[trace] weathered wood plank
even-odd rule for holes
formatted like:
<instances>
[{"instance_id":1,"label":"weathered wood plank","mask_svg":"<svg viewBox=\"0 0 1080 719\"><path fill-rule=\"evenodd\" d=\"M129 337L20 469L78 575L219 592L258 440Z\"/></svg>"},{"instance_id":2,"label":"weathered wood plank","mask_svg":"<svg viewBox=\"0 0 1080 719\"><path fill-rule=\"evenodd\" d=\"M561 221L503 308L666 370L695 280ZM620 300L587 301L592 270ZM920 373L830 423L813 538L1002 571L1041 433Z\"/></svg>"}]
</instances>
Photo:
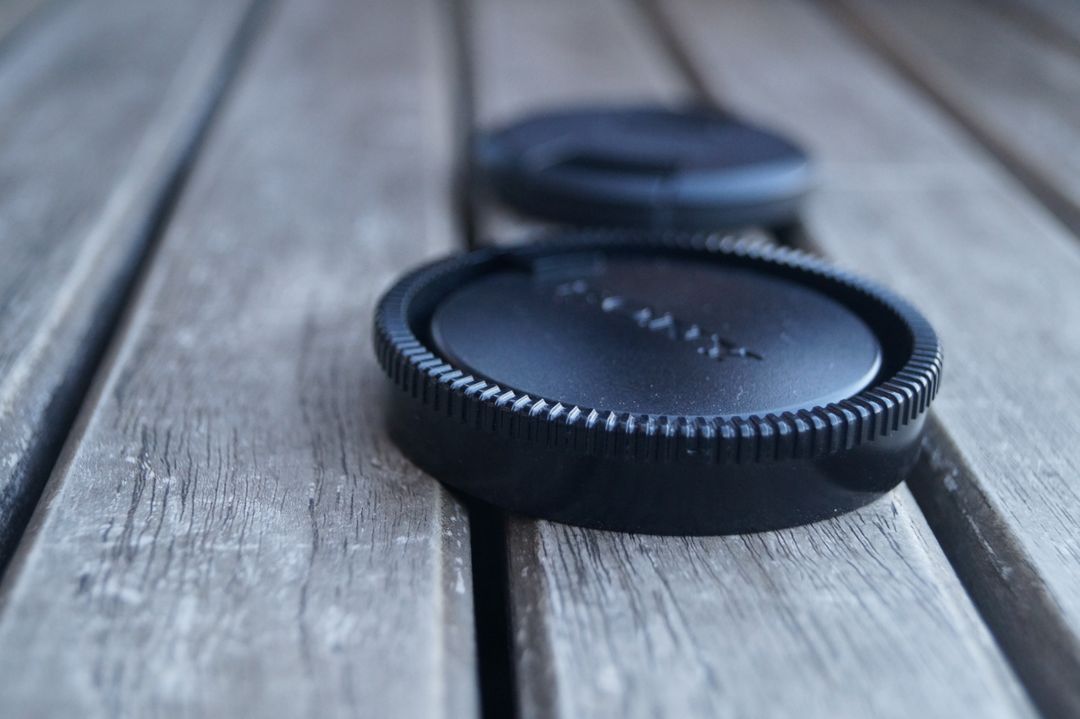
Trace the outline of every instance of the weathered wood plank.
<instances>
[{"instance_id":1,"label":"weathered wood plank","mask_svg":"<svg viewBox=\"0 0 1080 719\"><path fill-rule=\"evenodd\" d=\"M994 0L993 7L1013 21L1027 26L1029 30L1049 41L1055 42L1076 53L1080 53L1080 5L1070 0Z\"/></svg>"},{"instance_id":2,"label":"weathered wood plank","mask_svg":"<svg viewBox=\"0 0 1080 719\"><path fill-rule=\"evenodd\" d=\"M657 537L600 532L517 518L508 521L509 569L515 657L523 716L875 716L1026 715L1030 707L979 620L906 489L902 489L855 514L803 528L749 536L706 538ZM639 13L613 2L508 3L483 0L474 3L473 53L479 123L490 124L538 106L537 92L548 102L676 98L688 92ZM569 47L581 48L568 60Z\"/></svg>"},{"instance_id":3,"label":"weathered wood plank","mask_svg":"<svg viewBox=\"0 0 1080 719\"><path fill-rule=\"evenodd\" d=\"M15 31L40 8L45 4L46 0L8 0L0 3L0 52L3 48L3 44L8 38Z\"/></svg>"},{"instance_id":4,"label":"weathered wood plank","mask_svg":"<svg viewBox=\"0 0 1080 719\"><path fill-rule=\"evenodd\" d=\"M74 0L33 19L33 28L0 55L0 238L3 248L0 281L0 565L6 561L47 476L119 308L120 300L149 244L152 225L214 100L250 3L244 0L175 3L115 0L103 3Z\"/></svg>"},{"instance_id":5,"label":"weathered wood plank","mask_svg":"<svg viewBox=\"0 0 1080 719\"><path fill-rule=\"evenodd\" d=\"M884 2L877 0L833 0L837 9L955 116L1011 168L1075 232L1080 233L1080 154L1074 150L1080 147L1080 56L1040 35L987 4L971 0Z\"/></svg>"},{"instance_id":6,"label":"weathered wood plank","mask_svg":"<svg viewBox=\"0 0 1080 719\"><path fill-rule=\"evenodd\" d=\"M385 384L370 347L370 317L377 296L399 270L454 245L448 194L452 91L440 5L431 1L294 0L276 8L211 133L130 315L4 586L0 628L0 705L9 716L470 716L476 708L468 529L464 512L446 492L404 460L383 435L379 397Z\"/></svg>"},{"instance_id":7,"label":"weathered wood plank","mask_svg":"<svg viewBox=\"0 0 1080 719\"><path fill-rule=\"evenodd\" d=\"M832 255L886 281L916 301L934 323L946 344L948 370L934 413L949 436L936 438L930 464L914 483L965 582L1041 708L1055 717L1080 715L1080 546L1077 531L1080 503L1074 482L1080 467L1080 381L1074 368L1080 352L1080 248L1059 223L956 124L827 16L807 6L777 1L732 0L722 5L696 0L669 0L669 16L700 68L707 68L728 101L745 110L772 117L811 148L823 164L823 183L806 212L809 232Z\"/></svg>"}]
</instances>

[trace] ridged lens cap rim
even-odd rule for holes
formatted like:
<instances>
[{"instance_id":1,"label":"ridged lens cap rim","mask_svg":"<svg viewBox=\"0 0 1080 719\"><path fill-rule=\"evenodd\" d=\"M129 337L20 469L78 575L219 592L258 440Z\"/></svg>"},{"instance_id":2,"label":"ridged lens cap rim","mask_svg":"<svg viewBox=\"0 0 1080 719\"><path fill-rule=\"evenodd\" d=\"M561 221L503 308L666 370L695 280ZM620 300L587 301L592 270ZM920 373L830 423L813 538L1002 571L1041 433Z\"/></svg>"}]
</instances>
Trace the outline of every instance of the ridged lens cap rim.
<instances>
[{"instance_id":1,"label":"ridged lens cap rim","mask_svg":"<svg viewBox=\"0 0 1080 719\"><path fill-rule=\"evenodd\" d=\"M914 463L926 413L939 388L943 354L938 337L924 317L906 301L875 283L858 277L802 251L720 234L582 231L567 233L524 246L488 248L433 262L405 276L385 293L375 312L375 348L379 362L393 384L390 415L394 438L410 458L441 480L494 505L539 517L599 528L656 533L705 534L757 531L814 521L861 506L904 479ZM439 298L495 266L541 255L583 251L620 252L629 248L639 251L678 252L718 262L731 262L801 278L813 286L830 286L888 315L891 329L906 328L905 356L888 358L877 381L846 400L774 415L693 416L628 413L561 403L557 397L530 396L446 361L422 330Z\"/></svg>"},{"instance_id":2,"label":"ridged lens cap rim","mask_svg":"<svg viewBox=\"0 0 1080 719\"><path fill-rule=\"evenodd\" d=\"M505 428L515 436L536 436L534 424L543 420L565 426L571 434L628 435L658 431L657 458L683 458L689 440L704 439L724 446L706 454L718 461L757 461L822 456L886 435L926 412L938 389L944 354L931 324L905 300L877 284L855 276L800 250L716 235L668 235L656 238L645 234L582 233L523 247L485 249L433 263L401 279L380 301L374 321L378 360L393 382L421 403L453 403L461 417L489 416L493 421L479 423L479 429ZM445 360L414 332L408 320L411 302L423 288L454 274L468 274L497 258L518 254L589 248L599 249L630 243L695 250L718 257L742 257L764 265L783 266L840 284L891 310L911 330L911 355L890 375L844 401L773 415L690 416L658 414L632 415L615 410L564 404L558 398L531 396L499 385L497 378L485 379ZM791 437L786 453L778 443L775 452L761 451L775 436ZM587 453L597 453L604 442L574 442ZM822 427L843 440L819 442ZM749 444L759 449L747 452Z\"/></svg>"}]
</instances>

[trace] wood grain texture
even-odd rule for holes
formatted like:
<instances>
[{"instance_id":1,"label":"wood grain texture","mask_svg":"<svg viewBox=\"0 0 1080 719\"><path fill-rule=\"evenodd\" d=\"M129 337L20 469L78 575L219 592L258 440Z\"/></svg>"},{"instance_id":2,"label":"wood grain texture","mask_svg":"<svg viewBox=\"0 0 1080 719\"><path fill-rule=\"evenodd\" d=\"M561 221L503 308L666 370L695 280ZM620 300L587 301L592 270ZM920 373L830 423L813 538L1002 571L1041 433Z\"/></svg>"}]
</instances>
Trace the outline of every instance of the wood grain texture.
<instances>
[{"instance_id":1,"label":"wood grain texture","mask_svg":"<svg viewBox=\"0 0 1080 719\"><path fill-rule=\"evenodd\" d=\"M1031 32L1039 36L1045 41L1053 42L1075 53L1080 54L1080 5L1070 0L994 0L991 6L1010 20L1024 26Z\"/></svg>"},{"instance_id":2,"label":"wood grain texture","mask_svg":"<svg viewBox=\"0 0 1080 719\"><path fill-rule=\"evenodd\" d=\"M1023 716L1031 712L1021 690L979 620L906 489L902 488L857 513L807 527L749 536L702 538L659 537L601 532L518 518L508 521L509 567L514 644L522 712L525 717L935 716ZM632 7L611 2L546 4L481 0L473 4L473 32L478 118L482 126L539 106L538 87L544 102L560 102L683 97L687 89L644 20ZM579 48L571 63L561 49L573 45ZM860 135L874 137L872 129L853 127ZM733 20L731 32L746 32Z\"/></svg>"},{"instance_id":3,"label":"wood grain texture","mask_svg":"<svg viewBox=\"0 0 1080 719\"><path fill-rule=\"evenodd\" d=\"M770 118L813 150L822 167L822 184L805 213L809 232L832 255L884 281L917 302L938 329L946 346L946 373L934 413L948 436L932 442L933 460L916 482L922 501L933 509L939 534L950 543L950 555L1040 707L1051 715L1076 716L1080 710L1080 542L1080 499L1074 482L1080 468L1080 381L1074 368L1080 352L1080 248L1062 226L955 123L826 15L794 2L737 0L719 6L699 0L669 0L667 14L700 66L716 73L726 99L747 112ZM761 45L776 49L771 53L754 52ZM873 131L856 133L856 124Z\"/></svg>"},{"instance_id":4,"label":"wood grain texture","mask_svg":"<svg viewBox=\"0 0 1080 719\"><path fill-rule=\"evenodd\" d=\"M48 0L6 0L0 3L0 52L2 52L4 43L37 11L45 5Z\"/></svg>"},{"instance_id":5,"label":"wood grain texture","mask_svg":"<svg viewBox=\"0 0 1080 719\"><path fill-rule=\"evenodd\" d=\"M1080 152L1074 151L1080 147L1080 55L1034 31L1030 24L1022 24L991 4L968 0L916 0L899 4L874 0L833 0L859 30L888 53L895 63L953 114L1039 196L1076 233L1080 233Z\"/></svg>"},{"instance_id":6,"label":"wood grain texture","mask_svg":"<svg viewBox=\"0 0 1080 719\"><path fill-rule=\"evenodd\" d=\"M470 716L476 707L468 528L463 510L445 491L405 461L384 436L379 399L385 384L369 346L372 303L399 270L454 245L447 182L451 138L450 81L440 7L435 1L294 0L276 8L216 122L116 345L4 585L0 624L0 706L8 716L146 717L151 716Z\"/></svg>"},{"instance_id":7,"label":"wood grain texture","mask_svg":"<svg viewBox=\"0 0 1080 719\"><path fill-rule=\"evenodd\" d=\"M0 285L0 562L7 559L48 474L133 273L149 244L151 226L204 120L249 7L247 0L170 2L75 0L48 9L0 59Z\"/></svg>"}]
</instances>

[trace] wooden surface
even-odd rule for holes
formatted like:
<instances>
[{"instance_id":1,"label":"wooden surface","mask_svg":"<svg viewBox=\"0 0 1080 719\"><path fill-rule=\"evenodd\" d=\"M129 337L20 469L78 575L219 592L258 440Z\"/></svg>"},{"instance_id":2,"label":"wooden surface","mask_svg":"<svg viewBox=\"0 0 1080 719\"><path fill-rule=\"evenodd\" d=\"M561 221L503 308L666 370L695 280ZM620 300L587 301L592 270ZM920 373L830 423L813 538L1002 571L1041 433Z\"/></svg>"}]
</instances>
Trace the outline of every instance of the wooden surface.
<instances>
[{"instance_id":1,"label":"wooden surface","mask_svg":"<svg viewBox=\"0 0 1080 719\"><path fill-rule=\"evenodd\" d=\"M989 3L970 0L887 2L880 0L836 0L853 23L994 152L1076 232L1080 232L1080 153L1074 150L1080 146L1080 53L1047 38L1045 24L1058 25L1057 13L1069 15L1068 2L1059 3L1048 23L1019 23L1006 11L1020 0L999 0Z\"/></svg>"},{"instance_id":2,"label":"wooden surface","mask_svg":"<svg viewBox=\"0 0 1080 719\"><path fill-rule=\"evenodd\" d=\"M1008 17L1011 21L1028 27L1031 31L1042 35L1045 41L1052 42L1069 48L1074 52L1080 52L1080 4L1064 0L996 0L994 8Z\"/></svg>"},{"instance_id":3,"label":"wooden surface","mask_svg":"<svg viewBox=\"0 0 1080 719\"><path fill-rule=\"evenodd\" d=\"M904 489L854 514L804 528L744 537L694 538L636 536L586 530L517 518L508 521L509 575L514 648L522 716L701 717L734 716L1025 716L1029 711L1022 693L937 546L909 492ZM544 104L588 101L597 97L612 101L690 97L691 91L646 15L618 2L544 4L542 17L533 3L478 0L472 6L477 123L489 126ZM562 50L581 46L587 37L588 53ZM951 666L967 667L961 676L949 671Z\"/></svg>"},{"instance_id":4,"label":"wooden surface","mask_svg":"<svg viewBox=\"0 0 1080 719\"><path fill-rule=\"evenodd\" d=\"M4 45L9 39L13 35L30 20L31 17L45 5L46 0L7 0L0 4L0 52L4 50Z\"/></svg>"},{"instance_id":5,"label":"wooden surface","mask_svg":"<svg viewBox=\"0 0 1080 719\"><path fill-rule=\"evenodd\" d=\"M1056 716L1080 716L1080 547L1077 531L1080 505L1075 483L1080 460L1080 380L1073 368L1080 353L1080 246L1042 205L942 112L822 13L785 2L730 2L716 6L697 0L678 0L669 15L701 67L739 67L721 76L717 90L744 112L773 118L783 129L802 139L823 162L822 184L806 212L808 231L829 254L915 298L945 339L947 371L934 412L958 452L936 452L937 462L913 480L923 503L934 510L937 531L949 542L950 556L1042 709ZM783 48L771 53L751 53L755 42ZM874 129L869 133L854 132L855 124Z\"/></svg>"},{"instance_id":6,"label":"wooden surface","mask_svg":"<svg viewBox=\"0 0 1080 719\"><path fill-rule=\"evenodd\" d=\"M1080 271L1077 95L1080 13L1056 0L931 1L795 0L454 0L224 0L10 0L0 6L0 554L19 546L0 583L0 716L161 716L648 717L1080 716L1080 435ZM944 336L948 364L921 465L909 485L850 515L799 529L724 538L653 537L583 530L464 506L401 456L382 431L382 378L369 344L372 303L406 267L472 243L517 241L538 228L460 181L465 132L555 104L709 99L799 138L820 163L820 183L794 236L913 298ZM22 524L52 472L29 528Z\"/></svg>"},{"instance_id":7,"label":"wooden surface","mask_svg":"<svg viewBox=\"0 0 1080 719\"><path fill-rule=\"evenodd\" d=\"M0 267L0 407L0 560L7 560L50 469L140 259L149 244L148 231L196 135L222 77L228 70L229 53L248 7L247 0L180 3L114 0L104 4L80 0L47 9L0 54L0 230L4 241ZM0 25L26 3L0 6Z\"/></svg>"},{"instance_id":8,"label":"wooden surface","mask_svg":"<svg viewBox=\"0 0 1080 719\"><path fill-rule=\"evenodd\" d=\"M438 2L395 3L307 0L277 7L224 107L110 356L16 562L5 578L0 629L0 707L6 716L470 716L476 705L468 526L457 501L403 460L384 438L377 399L383 380L372 357L368 322L375 297L399 270L454 244L445 176L449 169L451 96Z\"/></svg>"}]
</instances>

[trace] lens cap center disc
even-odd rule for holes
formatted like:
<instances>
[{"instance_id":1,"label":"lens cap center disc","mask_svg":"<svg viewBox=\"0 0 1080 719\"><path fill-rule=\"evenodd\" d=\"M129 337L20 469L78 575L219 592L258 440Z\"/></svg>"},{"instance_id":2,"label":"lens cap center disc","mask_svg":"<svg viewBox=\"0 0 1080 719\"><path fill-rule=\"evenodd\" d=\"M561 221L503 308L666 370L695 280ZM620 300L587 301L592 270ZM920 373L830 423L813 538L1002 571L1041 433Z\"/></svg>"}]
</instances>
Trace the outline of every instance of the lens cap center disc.
<instances>
[{"instance_id":1,"label":"lens cap center disc","mask_svg":"<svg viewBox=\"0 0 1080 719\"><path fill-rule=\"evenodd\" d=\"M438 305L430 324L433 342L449 361L522 393L598 409L637 414L705 416L766 415L842 401L871 384L882 366L882 348L872 329L849 308L819 291L761 270L687 258L570 252L507 266L457 288Z\"/></svg>"}]
</instances>

